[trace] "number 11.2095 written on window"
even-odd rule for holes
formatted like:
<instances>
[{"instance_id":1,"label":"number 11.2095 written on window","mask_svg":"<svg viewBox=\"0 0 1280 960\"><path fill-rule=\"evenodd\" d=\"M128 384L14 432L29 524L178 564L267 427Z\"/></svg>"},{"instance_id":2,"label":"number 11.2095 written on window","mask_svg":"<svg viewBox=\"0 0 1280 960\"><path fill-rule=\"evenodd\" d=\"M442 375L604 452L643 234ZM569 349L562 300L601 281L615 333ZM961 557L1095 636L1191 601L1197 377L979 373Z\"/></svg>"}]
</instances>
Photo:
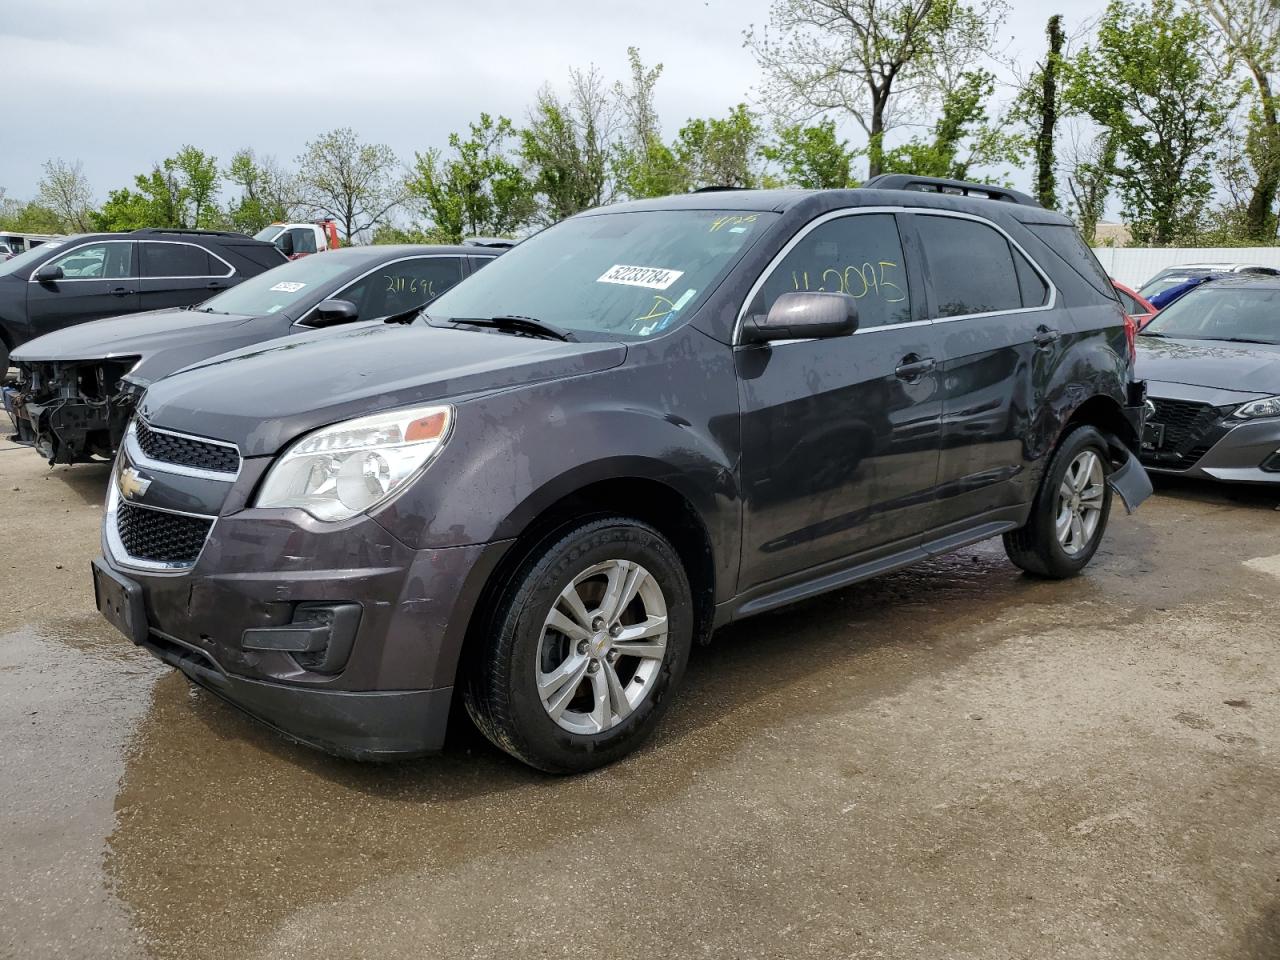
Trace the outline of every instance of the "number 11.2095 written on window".
<instances>
[{"instance_id":1,"label":"number 11.2095 written on window","mask_svg":"<svg viewBox=\"0 0 1280 960\"><path fill-rule=\"evenodd\" d=\"M906 295L902 288L887 275L888 271L898 269L897 262L881 260L874 264L867 262L859 266L851 265L842 270L834 267L827 268L819 274L812 274L808 271L792 271L793 287L795 291L844 292L859 300L873 294L888 303L899 303L906 300Z\"/></svg>"}]
</instances>

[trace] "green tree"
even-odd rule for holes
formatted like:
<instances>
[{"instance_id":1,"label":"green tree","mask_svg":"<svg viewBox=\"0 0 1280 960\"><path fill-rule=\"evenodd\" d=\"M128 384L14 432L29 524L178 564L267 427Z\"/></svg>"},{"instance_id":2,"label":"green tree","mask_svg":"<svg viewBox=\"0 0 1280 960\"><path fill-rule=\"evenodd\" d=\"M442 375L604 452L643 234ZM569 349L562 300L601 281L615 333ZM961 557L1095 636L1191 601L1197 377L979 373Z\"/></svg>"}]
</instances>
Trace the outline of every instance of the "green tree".
<instances>
[{"instance_id":1,"label":"green tree","mask_svg":"<svg viewBox=\"0 0 1280 960\"><path fill-rule=\"evenodd\" d=\"M60 232L70 233L85 232L92 228L91 215L94 206L92 190L85 175L80 160L68 163L60 159L50 159L43 164L44 174L38 185L37 202L57 215Z\"/></svg>"},{"instance_id":2,"label":"green tree","mask_svg":"<svg viewBox=\"0 0 1280 960\"><path fill-rule=\"evenodd\" d=\"M0 211L0 228L19 233L52 234L60 233L63 229L61 217L57 211L38 201L23 203L6 201Z\"/></svg>"},{"instance_id":3,"label":"green tree","mask_svg":"<svg viewBox=\"0 0 1280 960\"><path fill-rule=\"evenodd\" d=\"M1217 32L1219 40L1229 59L1243 65L1250 79L1252 103L1248 115L1248 127L1240 162L1225 172L1232 190L1249 194L1237 219L1227 214L1227 220L1238 219L1243 239L1271 244L1276 238L1277 222L1275 207L1280 188L1280 109L1272 79L1280 65L1280 4L1273 0L1198 0L1200 6Z\"/></svg>"},{"instance_id":4,"label":"green tree","mask_svg":"<svg viewBox=\"0 0 1280 960\"><path fill-rule=\"evenodd\" d=\"M679 132L672 151L681 170L684 190L715 186L750 188L759 186L760 174L757 168L763 134L756 117L745 104L737 104L725 118L692 119Z\"/></svg>"},{"instance_id":5,"label":"green tree","mask_svg":"<svg viewBox=\"0 0 1280 960\"><path fill-rule=\"evenodd\" d=\"M270 223L295 219L296 187L291 176L277 166L270 156L259 160L252 149L246 147L235 154L223 175L227 182L240 188L240 196L227 208L227 219L234 229L253 235Z\"/></svg>"},{"instance_id":6,"label":"green tree","mask_svg":"<svg viewBox=\"0 0 1280 960\"><path fill-rule=\"evenodd\" d=\"M1026 138L1005 132L1004 127L989 122L986 104L994 90L994 75L984 70L966 71L943 98L940 112L934 123L931 137L924 140L916 138L901 146L885 152L883 162L884 171L968 180L972 168L1019 162L1026 149Z\"/></svg>"},{"instance_id":7,"label":"green tree","mask_svg":"<svg viewBox=\"0 0 1280 960\"><path fill-rule=\"evenodd\" d=\"M585 70L570 69L570 94L567 100L559 98L546 87L538 93L527 127L519 132L520 154L539 199L541 220L551 223L612 200L613 190L610 162L617 110L595 67Z\"/></svg>"},{"instance_id":8,"label":"green tree","mask_svg":"<svg viewBox=\"0 0 1280 960\"><path fill-rule=\"evenodd\" d=\"M481 113L480 122L470 124L470 136L466 139L456 132L449 136L450 156L435 148L418 154L407 182L408 192L422 214L432 225L431 235L450 242L459 242L467 235L511 236L531 221L537 212L535 188L509 150L509 142L517 138L510 119Z\"/></svg>"},{"instance_id":9,"label":"green tree","mask_svg":"<svg viewBox=\"0 0 1280 960\"><path fill-rule=\"evenodd\" d=\"M761 152L765 159L781 167L782 181L786 185L810 189L844 188L851 185L851 169L855 153L848 148L847 142L837 138L835 122L827 118L814 125L793 124L779 129L776 141L763 147Z\"/></svg>"},{"instance_id":10,"label":"green tree","mask_svg":"<svg viewBox=\"0 0 1280 960\"><path fill-rule=\"evenodd\" d=\"M1024 117L1034 135L1033 193L1044 207L1054 210L1058 208L1056 137L1061 108L1059 82L1061 76L1065 38L1061 14L1049 17L1046 29L1048 48L1044 62L1039 65L1024 89L1020 105Z\"/></svg>"},{"instance_id":11,"label":"green tree","mask_svg":"<svg viewBox=\"0 0 1280 960\"><path fill-rule=\"evenodd\" d=\"M811 117L833 114L850 117L866 133L869 176L884 172L886 141L894 117L909 118L936 89L939 67L961 73L980 52L974 44L990 42L991 25L1002 17L1003 5L997 0L988 0L977 10L956 0L773 0L768 27L758 34L753 27L745 32L745 41L765 75L764 96L775 116L787 124L800 115Z\"/></svg>"},{"instance_id":12,"label":"green tree","mask_svg":"<svg viewBox=\"0 0 1280 960\"><path fill-rule=\"evenodd\" d=\"M298 159L297 189L299 205L334 219L338 223L345 241L349 243L379 226L405 198L402 182L394 175L398 160L390 145L362 143L352 128L340 128L328 132L307 143Z\"/></svg>"},{"instance_id":13,"label":"green tree","mask_svg":"<svg viewBox=\"0 0 1280 960\"><path fill-rule=\"evenodd\" d=\"M613 164L619 192L633 198L653 197L682 192L687 188L688 173L672 149L663 142L654 96L664 66L660 63L650 68L644 65L637 48L631 46L628 50L630 82L615 84L615 97L622 115L621 134L615 146Z\"/></svg>"},{"instance_id":14,"label":"green tree","mask_svg":"<svg viewBox=\"0 0 1280 960\"><path fill-rule=\"evenodd\" d=\"M101 210L89 215L96 230L122 231L148 227L205 228L218 226L223 218L215 202L220 182L216 158L187 144L176 154L156 164L148 174L140 174L135 177L135 191L128 188L111 191Z\"/></svg>"},{"instance_id":15,"label":"green tree","mask_svg":"<svg viewBox=\"0 0 1280 960\"><path fill-rule=\"evenodd\" d=\"M1194 237L1213 191L1212 172L1232 96L1205 51L1209 30L1202 16L1193 9L1178 10L1173 0L1153 0L1147 9L1125 0L1111 0L1100 24L1096 43L1079 54L1071 64L1068 96L1074 105L1113 135L1118 158L1115 173L1133 238L1140 243L1168 245Z\"/></svg>"}]
</instances>

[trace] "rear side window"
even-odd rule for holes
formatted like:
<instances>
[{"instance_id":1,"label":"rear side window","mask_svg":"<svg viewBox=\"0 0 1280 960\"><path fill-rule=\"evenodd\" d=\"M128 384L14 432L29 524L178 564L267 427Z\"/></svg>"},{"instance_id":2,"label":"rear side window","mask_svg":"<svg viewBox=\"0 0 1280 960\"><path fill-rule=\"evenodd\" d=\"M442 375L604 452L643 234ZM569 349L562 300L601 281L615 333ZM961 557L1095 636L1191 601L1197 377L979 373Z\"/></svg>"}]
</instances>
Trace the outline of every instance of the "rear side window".
<instances>
[{"instance_id":1,"label":"rear side window","mask_svg":"<svg viewBox=\"0 0 1280 960\"><path fill-rule=\"evenodd\" d=\"M227 274L227 268L222 264L213 260L203 248L188 244L153 242L143 242L141 246L141 276L148 278L168 278L201 277Z\"/></svg>"},{"instance_id":2,"label":"rear side window","mask_svg":"<svg viewBox=\"0 0 1280 960\"><path fill-rule=\"evenodd\" d=\"M1074 226L1065 224L1024 223L1026 229L1057 253L1070 267L1093 287L1109 299L1115 300L1117 295L1107 274ZM1148 295L1145 289L1139 292Z\"/></svg>"},{"instance_id":3,"label":"rear side window","mask_svg":"<svg viewBox=\"0 0 1280 960\"><path fill-rule=\"evenodd\" d=\"M939 317L951 317L1022 309L1023 295L1013 250L1005 236L995 229L980 222L950 217L919 215L917 221Z\"/></svg>"},{"instance_id":4,"label":"rear side window","mask_svg":"<svg viewBox=\"0 0 1280 960\"><path fill-rule=\"evenodd\" d=\"M754 315L767 314L776 299L784 293L796 291L846 292L858 301L859 327L864 329L910 321L911 313L902 247L895 217L891 214L859 214L842 217L823 223L804 235L773 270L752 302L749 312Z\"/></svg>"}]
</instances>

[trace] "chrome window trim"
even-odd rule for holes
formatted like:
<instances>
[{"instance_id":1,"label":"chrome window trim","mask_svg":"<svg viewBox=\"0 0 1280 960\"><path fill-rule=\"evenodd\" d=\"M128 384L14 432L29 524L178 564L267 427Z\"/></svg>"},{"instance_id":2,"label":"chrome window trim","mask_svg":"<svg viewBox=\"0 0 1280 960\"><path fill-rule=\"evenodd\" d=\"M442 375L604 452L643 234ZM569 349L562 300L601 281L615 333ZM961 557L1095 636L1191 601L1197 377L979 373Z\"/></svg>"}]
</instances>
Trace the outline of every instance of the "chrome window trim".
<instances>
[{"instance_id":1,"label":"chrome window trim","mask_svg":"<svg viewBox=\"0 0 1280 960\"><path fill-rule=\"evenodd\" d=\"M89 241L82 243L50 258L32 271L32 276L28 278L28 283L41 283L33 276L41 267L59 261L81 249L108 243L131 243L136 244L137 240L121 238ZM139 276L130 276L126 277L65 277L53 282L59 283L72 282L100 282L140 280Z\"/></svg>"},{"instance_id":2,"label":"chrome window trim","mask_svg":"<svg viewBox=\"0 0 1280 960\"><path fill-rule=\"evenodd\" d=\"M144 452L136 436L136 419L131 419L125 435L125 446L133 463L153 471L231 483L237 480L242 469L244 458L236 444L155 427L148 422L147 426L150 431L231 449L237 453L237 467L235 473L209 470L152 459ZM194 516L204 516L199 514L190 514Z\"/></svg>"},{"instance_id":3,"label":"chrome window trim","mask_svg":"<svg viewBox=\"0 0 1280 960\"><path fill-rule=\"evenodd\" d=\"M862 207L848 207L826 213L805 224L771 260L750 288L738 313L731 342L732 346L742 346L741 334L749 306L765 283L785 258L811 231L828 222L853 216L875 214L910 214L947 217L973 221L994 229L1010 243L1027 261L1046 284L1049 290L1049 298L1045 305L943 317L857 329L853 336L909 327L1053 310L1056 306L1058 292L1051 278L1028 252L999 225L983 217L973 214L929 208L882 206ZM811 342L814 338L800 338L792 340L773 341L775 345L799 342Z\"/></svg>"},{"instance_id":4,"label":"chrome window trim","mask_svg":"<svg viewBox=\"0 0 1280 960\"><path fill-rule=\"evenodd\" d=\"M138 244L159 244L182 245L197 248L222 263L227 267L228 272L223 274L188 275L178 276L146 276L142 275L141 258L141 248L139 252L139 280L179 280L202 279L227 279L237 274L234 266L212 250L197 244L186 241L168 240L139 239Z\"/></svg>"},{"instance_id":5,"label":"chrome window trim","mask_svg":"<svg viewBox=\"0 0 1280 960\"><path fill-rule=\"evenodd\" d=\"M127 551L119 537L118 526L118 510L121 500L117 484L118 471L113 471L108 497L103 528L107 547L113 561L122 567L151 573L182 574L192 569L198 561L217 522L217 517L166 509L140 504L128 503L132 507L208 520L212 521L195 560L188 563L178 563L146 560L132 557Z\"/></svg>"},{"instance_id":6,"label":"chrome window trim","mask_svg":"<svg viewBox=\"0 0 1280 960\"><path fill-rule=\"evenodd\" d=\"M460 261L464 254L447 254L410 255L383 262L352 279L336 291L321 300L337 299L352 286L365 279L376 271L391 265L413 260L452 259L458 260L459 276L459 282L466 278ZM292 326L302 326L311 329L323 329L311 327L305 322L317 311L318 303L311 308L298 320L293 321Z\"/></svg>"}]
</instances>

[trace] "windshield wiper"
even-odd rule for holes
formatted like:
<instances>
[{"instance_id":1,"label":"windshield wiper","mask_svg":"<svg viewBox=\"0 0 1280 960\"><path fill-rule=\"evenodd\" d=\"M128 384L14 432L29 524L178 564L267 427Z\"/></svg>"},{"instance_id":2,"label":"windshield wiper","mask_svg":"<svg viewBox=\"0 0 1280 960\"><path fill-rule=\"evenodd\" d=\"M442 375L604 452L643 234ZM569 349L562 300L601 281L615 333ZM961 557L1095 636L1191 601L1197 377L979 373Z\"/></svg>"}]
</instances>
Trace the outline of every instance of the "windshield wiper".
<instances>
[{"instance_id":1,"label":"windshield wiper","mask_svg":"<svg viewBox=\"0 0 1280 960\"><path fill-rule=\"evenodd\" d=\"M1167 334L1154 331L1141 331L1138 336L1147 337L1168 338Z\"/></svg>"},{"instance_id":2,"label":"windshield wiper","mask_svg":"<svg viewBox=\"0 0 1280 960\"><path fill-rule=\"evenodd\" d=\"M501 329L534 334L562 341L573 342L577 340L574 334L562 328L531 317L516 315L501 315L487 318L450 318L450 322L478 326L486 326Z\"/></svg>"},{"instance_id":3,"label":"windshield wiper","mask_svg":"<svg viewBox=\"0 0 1280 960\"><path fill-rule=\"evenodd\" d=\"M1226 342L1250 344L1273 345L1277 345L1277 341L1265 340L1251 338L1233 337L1226 337L1224 338L1215 338L1222 342Z\"/></svg>"}]
</instances>

